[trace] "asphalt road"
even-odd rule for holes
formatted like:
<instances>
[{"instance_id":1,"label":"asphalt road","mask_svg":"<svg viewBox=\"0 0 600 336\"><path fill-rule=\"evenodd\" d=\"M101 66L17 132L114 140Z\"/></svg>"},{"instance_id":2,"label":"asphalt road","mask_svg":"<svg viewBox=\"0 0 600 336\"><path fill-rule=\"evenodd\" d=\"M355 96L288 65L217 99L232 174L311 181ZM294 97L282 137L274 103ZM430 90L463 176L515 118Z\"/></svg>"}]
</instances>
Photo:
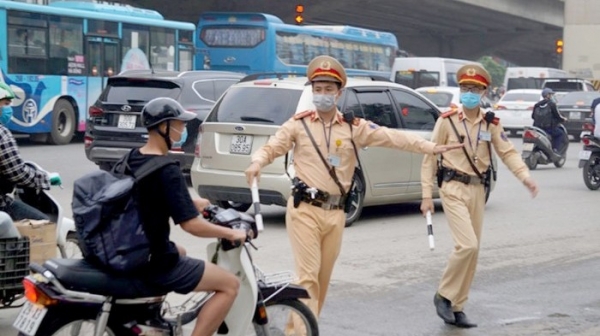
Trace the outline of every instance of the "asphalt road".
<instances>
[{"instance_id":1,"label":"asphalt road","mask_svg":"<svg viewBox=\"0 0 600 336\"><path fill-rule=\"evenodd\" d=\"M465 311L480 327L469 330L460 330L444 325L436 315L432 302L433 295L453 244L440 206L433 217L436 248L433 252L428 247L425 222L418 212L419 203L366 208L361 220L345 232L343 248L335 270L329 296L320 319L321 334L355 336L390 335L600 335L600 292L597 288L600 275L600 248L598 242L600 235L600 192L589 191L583 183L581 169L577 168L579 144L571 143L568 160L563 168L557 169L552 166L540 166L532 173L540 186L540 194L533 201L524 187L501 164L498 183L487 205L479 267ZM52 191L69 214L73 180L96 167L86 160L81 143L58 147L23 144L21 150L24 158L36 161L50 171L60 171L66 188ZM294 269L284 224L284 209L279 207L264 207L266 229L255 242L259 249L254 255L256 263L266 272ZM206 258L205 247L211 240L194 238L174 228L173 239L186 247L190 255ZM10 325L18 313L16 309L0 310L0 335L16 335ZM521 139L511 138L519 149Z\"/></svg>"}]
</instances>

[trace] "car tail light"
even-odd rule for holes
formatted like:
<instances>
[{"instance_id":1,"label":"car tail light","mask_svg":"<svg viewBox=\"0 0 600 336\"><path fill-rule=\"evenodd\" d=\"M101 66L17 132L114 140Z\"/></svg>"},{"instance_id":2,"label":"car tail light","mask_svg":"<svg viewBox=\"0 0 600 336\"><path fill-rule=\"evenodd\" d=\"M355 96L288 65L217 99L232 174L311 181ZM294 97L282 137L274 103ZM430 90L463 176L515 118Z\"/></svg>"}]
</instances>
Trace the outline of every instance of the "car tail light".
<instances>
[{"instance_id":1,"label":"car tail light","mask_svg":"<svg viewBox=\"0 0 600 336\"><path fill-rule=\"evenodd\" d=\"M89 136L85 136L84 139L84 146L85 148L89 148L92 144L93 140L93 138Z\"/></svg>"},{"instance_id":2,"label":"car tail light","mask_svg":"<svg viewBox=\"0 0 600 336\"><path fill-rule=\"evenodd\" d=\"M582 125L582 129L588 131L593 132L595 128L594 124L587 122Z\"/></svg>"},{"instance_id":3,"label":"car tail light","mask_svg":"<svg viewBox=\"0 0 600 336\"><path fill-rule=\"evenodd\" d=\"M34 304L38 305L47 306L56 304L57 302L56 300L51 298L37 287L37 285L29 279L25 278L22 282L24 288L25 296L28 300Z\"/></svg>"},{"instance_id":4,"label":"car tail light","mask_svg":"<svg viewBox=\"0 0 600 336\"><path fill-rule=\"evenodd\" d=\"M195 157L200 158L200 148L203 131L203 128L201 124L198 129L197 142L196 141L195 152L194 150Z\"/></svg>"},{"instance_id":5,"label":"car tail light","mask_svg":"<svg viewBox=\"0 0 600 336\"><path fill-rule=\"evenodd\" d=\"M496 105L495 109L498 110L505 110L508 109L504 106L500 105Z\"/></svg>"},{"instance_id":6,"label":"car tail light","mask_svg":"<svg viewBox=\"0 0 600 336\"><path fill-rule=\"evenodd\" d=\"M525 130L523 134L523 138L526 139L536 139L538 138L538 134L534 131L530 130Z\"/></svg>"},{"instance_id":7,"label":"car tail light","mask_svg":"<svg viewBox=\"0 0 600 336\"><path fill-rule=\"evenodd\" d=\"M103 110L101 108L94 106L90 106L88 110L88 115L91 117L102 117L104 114Z\"/></svg>"},{"instance_id":8,"label":"car tail light","mask_svg":"<svg viewBox=\"0 0 600 336\"><path fill-rule=\"evenodd\" d=\"M585 137L581 139L583 140L582 141L584 145L585 146L589 146L591 142L589 138Z\"/></svg>"}]
</instances>

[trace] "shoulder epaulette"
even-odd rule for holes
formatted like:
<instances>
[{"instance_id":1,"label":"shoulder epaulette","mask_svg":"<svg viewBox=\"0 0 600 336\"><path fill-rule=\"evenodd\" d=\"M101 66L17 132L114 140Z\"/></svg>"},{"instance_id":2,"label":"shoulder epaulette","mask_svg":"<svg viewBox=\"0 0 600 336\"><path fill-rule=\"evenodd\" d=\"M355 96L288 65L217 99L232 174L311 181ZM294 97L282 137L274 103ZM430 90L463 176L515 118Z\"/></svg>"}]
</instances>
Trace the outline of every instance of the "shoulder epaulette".
<instances>
[{"instance_id":1,"label":"shoulder epaulette","mask_svg":"<svg viewBox=\"0 0 600 336\"><path fill-rule=\"evenodd\" d=\"M452 109L440 115L440 117L445 118L447 118L457 113L459 111L456 109Z\"/></svg>"},{"instance_id":2,"label":"shoulder epaulette","mask_svg":"<svg viewBox=\"0 0 600 336\"><path fill-rule=\"evenodd\" d=\"M500 120L500 118L496 117L494 117L493 121L492 119L492 124L497 125L499 124Z\"/></svg>"},{"instance_id":3,"label":"shoulder epaulette","mask_svg":"<svg viewBox=\"0 0 600 336\"><path fill-rule=\"evenodd\" d=\"M301 112L297 114L293 117L295 120L299 120L305 118L305 117L314 115L315 111L307 110L308 111Z\"/></svg>"}]
</instances>

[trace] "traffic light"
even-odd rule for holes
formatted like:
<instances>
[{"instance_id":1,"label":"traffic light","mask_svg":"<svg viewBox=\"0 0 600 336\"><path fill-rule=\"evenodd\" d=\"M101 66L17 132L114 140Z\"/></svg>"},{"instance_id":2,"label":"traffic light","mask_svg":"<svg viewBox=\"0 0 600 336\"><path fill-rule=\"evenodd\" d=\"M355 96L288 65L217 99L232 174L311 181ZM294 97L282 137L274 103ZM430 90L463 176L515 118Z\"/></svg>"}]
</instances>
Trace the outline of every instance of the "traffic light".
<instances>
[{"instance_id":1,"label":"traffic light","mask_svg":"<svg viewBox=\"0 0 600 336\"><path fill-rule=\"evenodd\" d=\"M304 6L300 4L298 5L296 5L296 13L295 20L296 24L300 25L304 23L303 12L304 14Z\"/></svg>"},{"instance_id":2,"label":"traffic light","mask_svg":"<svg viewBox=\"0 0 600 336\"><path fill-rule=\"evenodd\" d=\"M558 39L555 44L556 48L556 53L558 54L562 54L563 52L564 47L564 43L562 39Z\"/></svg>"}]
</instances>

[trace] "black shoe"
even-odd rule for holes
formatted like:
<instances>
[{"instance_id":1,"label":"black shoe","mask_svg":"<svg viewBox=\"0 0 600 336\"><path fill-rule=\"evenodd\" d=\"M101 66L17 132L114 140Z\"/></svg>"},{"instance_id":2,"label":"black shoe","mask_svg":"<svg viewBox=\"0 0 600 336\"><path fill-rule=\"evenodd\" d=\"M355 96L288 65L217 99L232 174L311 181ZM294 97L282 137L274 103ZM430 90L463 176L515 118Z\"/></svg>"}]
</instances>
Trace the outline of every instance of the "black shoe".
<instances>
[{"instance_id":1,"label":"black shoe","mask_svg":"<svg viewBox=\"0 0 600 336\"><path fill-rule=\"evenodd\" d=\"M477 324L472 322L469 320L464 312L454 312L455 322L452 324L456 326L456 327L463 328L473 328L477 327Z\"/></svg>"},{"instance_id":2,"label":"black shoe","mask_svg":"<svg viewBox=\"0 0 600 336\"><path fill-rule=\"evenodd\" d=\"M453 324L455 323L455 316L452 311L451 302L447 299L443 297L437 292L434 297L434 304L436 308L437 315L446 323Z\"/></svg>"}]
</instances>

